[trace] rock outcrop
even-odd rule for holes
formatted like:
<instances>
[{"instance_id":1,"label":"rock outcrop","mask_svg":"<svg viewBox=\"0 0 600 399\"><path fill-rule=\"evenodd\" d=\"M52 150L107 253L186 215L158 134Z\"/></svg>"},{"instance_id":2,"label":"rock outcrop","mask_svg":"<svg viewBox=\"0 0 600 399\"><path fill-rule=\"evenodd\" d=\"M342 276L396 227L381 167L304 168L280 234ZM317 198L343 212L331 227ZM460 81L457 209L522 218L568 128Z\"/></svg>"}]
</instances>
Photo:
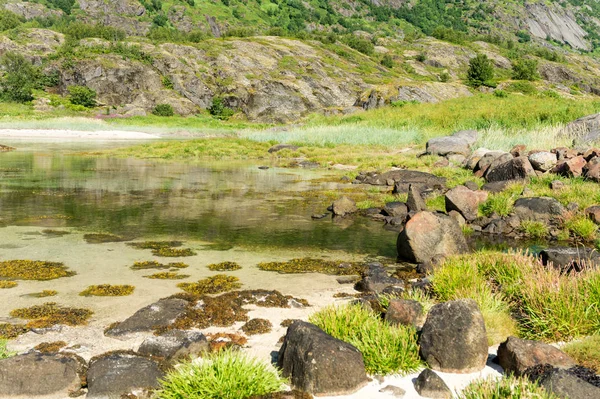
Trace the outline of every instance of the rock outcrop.
<instances>
[{"instance_id":1,"label":"rock outcrop","mask_svg":"<svg viewBox=\"0 0 600 399\"><path fill-rule=\"evenodd\" d=\"M499 363L507 373L513 373L518 376L523 375L528 368L542 364L549 364L556 367L568 368L575 365L574 360L558 349L550 345L541 342L521 339L514 337L507 337L509 338L498 347L498 357Z\"/></svg>"}]
</instances>

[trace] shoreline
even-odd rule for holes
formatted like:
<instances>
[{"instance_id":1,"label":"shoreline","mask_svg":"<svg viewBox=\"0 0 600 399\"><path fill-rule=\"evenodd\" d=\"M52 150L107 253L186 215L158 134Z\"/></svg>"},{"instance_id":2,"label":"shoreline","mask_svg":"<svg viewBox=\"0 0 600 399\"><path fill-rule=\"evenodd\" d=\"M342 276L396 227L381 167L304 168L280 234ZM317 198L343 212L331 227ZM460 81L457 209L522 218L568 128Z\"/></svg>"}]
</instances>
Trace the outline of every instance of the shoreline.
<instances>
[{"instance_id":1,"label":"shoreline","mask_svg":"<svg viewBox=\"0 0 600 399\"><path fill-rule=\"evenodd\" d=\"M131 131L115 130L89 131L65 129L12 129L0 128L0 139L7 138L12 140L19 139L75 139L98 140L149 140L160 139L162 136L147 133Z\"/></svg>"}]
</instances>

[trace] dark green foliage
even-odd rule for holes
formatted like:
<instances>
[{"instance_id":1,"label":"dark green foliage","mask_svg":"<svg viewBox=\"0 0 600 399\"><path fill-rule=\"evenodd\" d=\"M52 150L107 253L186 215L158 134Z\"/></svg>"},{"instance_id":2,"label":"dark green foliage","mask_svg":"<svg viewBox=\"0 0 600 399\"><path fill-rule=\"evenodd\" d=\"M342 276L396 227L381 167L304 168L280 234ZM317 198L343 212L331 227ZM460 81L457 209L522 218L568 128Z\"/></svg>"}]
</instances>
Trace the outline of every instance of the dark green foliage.
<instances>
[{"instance_id":1,"label":"dark green foliage","mask_svg":"<svg viewBox=\"0 0 600 399\"><path fill-rule=\"evenodd\" d=\"M209 109L209 113L214 117L218 119L225 120L229 119L234 114L234 110L226 106L225 102L224 102L223 98L219 97L214 97L212 101L212 105Z\"/></svg>"},{"instance_id":2,"label":"dark green foliage","mask_svg":"<svg viewBox=\"0 0 600 399\"><path fill-rule=\"evenodd\" d=\"M169 104L159 104L153 109L152 114L159 116L168 117L170 117L174 115L174 111L172 106Z\"/></svg>"},{"instance_id":3,"label":"dark green foliage","mask_svg":"<svg viewBox=\"0 0 600 399\"><path fill-rule=\"evenodd\" d=\"M505 88L509 92L518 92L523 94L527 94L529 95L537 93L537 91L536 87L532 84L528 82L524 81L519 81L521 82L516 82L512 83Z\"/></svg>"},{"instance_id":4,"label":"dark green foliage","mask_svg":"<svg viewBox=\"0 0 600 399\"><path fill-rule=\"evenodd\" d=\"M451 77L449 73L445 71L444 71L439 74L439 80L444 83L450 81Z\"/></svg>"},{"instance_id":5,"label":"dark green foliage","mask_svg":"<svg viewBox=\"0 0 600 399\"><path fill-rule=\"evenodd\" d=\"M75 4L75 0L47 0L49 4L57 8L62 10L67 15L71 14L72 9Z\"/></svg>"},{"instance_id":6,"label":"dark green foliage","mask_svg":"<svg viewBox=\"0 0 600 399\"><path fill-rule=\"evenodd\" d=\"M523 31L519 31L516 35L518 37L518 41L521 43L526 43L531 41L531 37L527 32Z\"/></svg>"},{"instance_id":7,"label":"dark green foliage","mask_svg":"<svg viewBox=\"0 0 600 399\"><path fill-rule=\"evenodd\" d=\"M416 60L420 62L424 62L426 59L426 54L422 52L420 53L416 56Z\"/></svg>"},{"instance_id":8,"label":"dark green foliage","mask_svg":"<svg viewBox=\"0 0 600 399\"><path fill-rule=\"evenodd\" d=\"M76 85L74 86L69 86L67 89L69 93L69 98L70 102L74 105L80 105L89 108L96 106L96 95L97 95L95 91L85 86L80 86Z\"/></svg>"},{"instance_id":9,"label":"dark green foliage","mask_svg":"<svg viewBox=\"0 0 600 399\"><path fill-rule=\"evenodd\" d=\"M456 30L449 28L442 27L438 27L430 34L434 37L440 40L448 41L452 43L461 44L465 43L468 39L466 33Z\"/></svg>"},{"instance_id":10,"label":"dark green foliage","mask_svg":"<svg viewBox=\"0 0 600 399\"><path fill-rule=\"evenodd\" d=\"M508 97L508 93L506 91L498 89L493 92L494 96L500 98L504 98Z\"/></svg>"},{"instance_id":11,"label":"dark green foliage","mask_svg":"<svg viewBox=\"0 0 600 399\"><path fill-rule=\"evenodd\" d=\"M527 80L531 81L535 80L539 78L538 69L538 61L534 59L520 59L512 63L513 74L512 75L513 79L522 80Z\"/></svg>"},{"instance_id":12,"label":"dark green foliage","mask_svg":"<svg viewBox=\"0 0 600 399\"><path fill-rule=\"evenodd\" d=\"M39 70L32 65L23 55L15 52L7 52L0 59L0 66L5 73L0 82L0 95L3 100L23 103L28 102L33 100L32 92L37 86L37 81L40 75Z\"/></svg>"},{"instance_id":13,"label":"dark green foliage","mask_svg":"<svg viewBox=\"0 0 600 399\"><path fill-rule=\"evenodd\" d=\"M154 25L161 27L165 27L168 23L169 20L168 19L164 14L159 14L155 16L153 20Z\"/></svg>"},{"instance_id":14,"label":"dark green foliage","mask_svg":"<svg viewBox=\"0 0 600 399\"><path fill-rule=\"evenodd\" d=\"M494 68L491 60L484 54L479 54L470 60L469 64L469 68L467 72L467 80L468 84L474 87L478 87L484 85L488 85L489 80L493 79L494 73Z\"/></svg>"},{"instance_id":15,"label":"dark green foliage","mask_svg":"<svg viewBox=\"0 0 600 399\"><path fill-rule=\"evenodd\" d=\"M13 13L7 10L0 10L0 31L4 31L16 28L24 22L20 17Z\"/></svg>"},{"instance_id":16,"label":"dark green foliage","mask_svg":"<svg viewBox=\"0 0 600 399\"><path fill-rule=\"evenodd\" d=\"M385 54L382 59L380 64L390 69L394 67L394 62L393 57L389 54Z\"/></svg>"},{"instance_id":17,"label":"dark green foliage","mask_svg":"<svg viewBox=\"0 0 600 399\"><path fill-rule=\"evenodd\" d=\"M92 25L80 22L73 22L59 27L58 30L67 35L77 40L93 37L95 38L99 38L111 41L120 41L125 39L126 35L123 30L109 26L101 25Z\"/></svg>"},{"instance_id":18,"label":"dark green foliage","mask_svg":"<svg viewBox=\"0 0 600 399\"><path fill-rule=\"evenodd\" d=\"M343 42L350 47L366 55L372 55L374 51L374 46L372 42L366 39L353 35L348 35L343 38Z\"/></svg>"},{"instance_id":19,"label":"dark green foliage","mask_svg":"<svg viewBox=\"0 0 600 399\"><path fill-rule=\"evenodd\" d=\"M140 0L140 2L148 11L153 12L157 12L162 10L162 1L160 0Z\"/></svg>"}]
</instances>

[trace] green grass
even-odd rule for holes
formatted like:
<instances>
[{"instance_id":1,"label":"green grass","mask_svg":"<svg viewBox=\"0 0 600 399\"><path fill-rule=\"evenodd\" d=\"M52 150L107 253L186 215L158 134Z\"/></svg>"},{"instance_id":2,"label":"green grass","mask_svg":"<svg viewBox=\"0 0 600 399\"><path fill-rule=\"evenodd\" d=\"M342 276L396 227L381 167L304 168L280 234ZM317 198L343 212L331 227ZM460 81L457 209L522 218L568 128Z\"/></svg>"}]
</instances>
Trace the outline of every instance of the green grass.
<instances>
[{"instance_id":1,"label":"green grass","mask_svg":"<svg viewBox=\"0 0 600 399\"><path fill-rule=\"evenodd\" d=\"M206 355L199 363L191 362L181 364L169 373L161 382L161 387L155 394L155 399L240 399L282 391L285 382L276 371L266 364L258 361L239 351L229 350L224 350L213 354Z\"/></svg>"},{"instance_id":2,"label":"green grass","mask_svg":"<svg viewBox=\"0 0 600 399\"><path fill-rule=\"evenodd\" d=\"M481 204L479 209L481 214L488 217L494 214L501 216L507 216L512 212L515 202L519 197L523 189L523 184L516 183L511 185L506 189L499 193L490 194L487 200Z\"/></svg>"},{"instance_id":3,"label":"green grass","mask_svg":"<svg viewBox=\"0 0 600 399\"><path fill-rule=\"evenodd\" d=\"M590 242L595 240L597 235L598 227L593 221L589 219L584 215L578 215L570 219L565 222L565 226L571 233L576 239L584 241Z\"/></svg>"},{"instance_id":4,"label":"green grass","mask_svg":"<svg viewBox=\"0 0 600 399\"><path fill-rule=\"evenodd\" d=\"M560 348L566 353L576 360L577 363L594 370L598 373L600 372L600 335L595 335L582 338L581 340L573 341Z\"/></svg>"},{"instance_id":5,"label":"green grass","mask_svg":"<svg viewBox=\"0 0 600 399\"><path fill-rule=\"evenodd\" d=\"M523 220L520 225L519 230L523 233L528 237L536 239L540 239L544 238L548 235L549 231L547 224L542 221Z\"/></svg>"},{"instance_id":6,"label":"green grass","mask_svg":"<svg viewBox=\"0 0 600 399\"><path fill-rule=\"evenodd\" d=\"M475 381L469 384L458 396L459 399L558 399L555 395L545 390L545 389L523 377L506 376L498 379L490 378Z\"/></svg>"},{"instance_id":7,"label":"green grass","mask_svg":"<svg viewBox=\"0 0 600 399\"><path fill-rule=\"evenodd\" d=\"M0 339L0 359L5 359L11 357L15 355L15 352L13 352L7 349L8 340L4 339Z\"/></svg>"},{"instance_id":8,"label":"green grass","mask_svg":"<svg viewBox=\"0 0 600 399\"><path fill-rule=\"evenodd\" d=\"M325 308L309 317L309 321L322 329L329 334L356 347L363 355L366 369L369 374L381 374L385 375L397 373L406 374L417 370L421 365L418 350L416 331L413 327L403 326L392 326L383 321L377 314L358 305L346 305L338 307L333 306Z\"/></svg>"}]
</instances>

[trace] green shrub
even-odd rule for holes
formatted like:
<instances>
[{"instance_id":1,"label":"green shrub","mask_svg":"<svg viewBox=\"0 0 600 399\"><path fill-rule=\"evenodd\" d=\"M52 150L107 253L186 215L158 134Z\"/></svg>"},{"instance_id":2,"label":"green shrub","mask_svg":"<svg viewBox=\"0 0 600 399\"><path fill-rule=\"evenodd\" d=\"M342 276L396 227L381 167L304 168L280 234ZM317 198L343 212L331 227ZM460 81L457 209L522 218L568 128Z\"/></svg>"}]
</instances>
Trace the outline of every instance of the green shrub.
<instances>
[{"instance_id":1,"label":"green shrub","mask_svg":"<svg viewBox=\"0 0 600 399\"><path fill-rule=\"evenodd\" d=\"M586 241L593 241L596 237L598 227L593 221L589 219L584 216L580 215L572 218L565 222L565 227L577 238Z\"/></svg>"},{"instance_id":2,"label":"green shrub","mask_svg":"<svg viewBox=\"0 0 600 399\"><path fill-rule=\"evenodd\" d=\"M359 37L355 35L351 34L344 37L343 42L350 47L366 55L372 55L374 52L374 46L372 42L366 39Z\"/></svg>"},{"instance_id":3,"label":"green shrub","mask_svg":"<svg viewBox=\"0 0 600 399\"><path fill-rule=\"evenodd\" d=\"M168 117L174 116L174 111L173 107L169 104L157 104L153 110L152 109L152 114L159 116Z\"/></svg>"},{"instance_id":4,"label":"green shrub","mask_svg":"<svg viewBox=\"0 0 600 399\"><path fill-rule=\"evenodd\" d=\"M416 60L420 62L424 62L427 58L425 53L422 52L420 53L416 56Z\"/></svg>"},{"instance_id":5,"label":"green shrub","mask_svg":"<svg viewBox=\"0 0 600 399\"><path fill-rule=\"evenodd\" d=\"M213 97L212 105L209 109L209 113L214 117L218 119L225 120L229 119L234 114L234 110L226 106L223 98L219 97Z\"/></svg>"},{"instance_id":6,"label":"green shrub","mask_svg":"<svg viewBox=\"0 0 600 399\"><path fill-rule=\"evenodd\" d=\"M85 86L73 85L75 86L69 86L67 89L69 93L69 100L71 104L75 105L79 105L87 108L91 108L96 106L96 95L97 95L95 91Z\"/></svg>"},{"instance_id":7,"label":"green shrub","mask_svg":"<svg viewBox=\"0 0 600 399\"><path fill-rule=\"evenodd\" d=\"M70 15L73 7L75 4L75 0L47 0L50 4L57 8L61 9L65 14Z\"/></svg>"},{"instance_id":8,"label":"green shrub","mask_svg":"<svg viewBox=\"0 0 600 399\"><path fill-rule=\"evenodd\" d=\"M539 221L523 220L520 225L520 231L527 236L532 238L537 239L545 238L549 233L548 227L545 222Z\"/></svg>"},{"instance_id":9,"label":"green shrub","mask_svg":"<svg viewBox=\"0 0 600 399\"><path fill-rule=\"evenodd\" d=\"M413 327L403 326L392 326L381 319L379 315L359 305L345 305L345 306L325 308L309 317L309 321L336 338L349 343L356 347L362 353L367 373L375 374L411 373L420 367L421 363L419 358L416 331Z\"/></svg>"},{"instance_id":10,"label":"green shrub","mask_svg":"<svg viewBox=\"0 0 600 399\"><path fill-rule=\"evenodd\" d=\"M444 71L439 74L439 80L444 83L450 81L451 77L449 73L445 71Z\"/></svg>"},{"instance_id":11,"label":"green shrub","mask_svg":"<svg viewBox=\"0 0 600 399\"><path fill-rule=\"evenodd\" d=\"M469 384L458 396L459 399L558 399L555 395L545 390L545 389L523 377L506 376L498 379L490 378L482 380L477 380Z\"/></svg>"},{"instance_id":12,"label":"green shrub","mask_svg":"<svg viewBox=\"0 0 600 399\"><path fill-rule=\"evenodd\" d=\"M37 88L37 82L40 75L39 70L32 65L23 55L15 52L6 52L0 59L0 65L5 72L0 83L0 94L2 98L7 101L12 101L22 103L28 102L33 100L33 89Z\"/></svg>"},{"instance_id":13,"label":"green shrub","mask_svg":"<svg viewBox=\"0 0 600 399\"><path fill-rule=\"evenodd\" d=\"M539 78L538 69L538 61L535 59L520 59L515 62L513 62L512 67L513 71L512 78L518 80L526 80L531 81L535 80Z\"/></svg>"},{"instance_id":14,"label":"green shrub","mask_svg":"<svg viewBox=\"0 0 600 399\"><path fill-rule=\"evenodd\" d=\"M598 373L600 370L600 335L596 335L592 336L589 336L577 341L570 342L561 348L562 350L576 360L577 363L594 370Z\"/></svg>"},{"instance_id":15,"label":"green shrub","mask_svg":"<svg viewBox=\"0 0 600 399\"><path fill-rule=\"evenodd\" d=\"M494 96L500 98L504 98L508 97L508 93L506 91L499 89L498 89L493 92L493 94Z\"/></svg>"},{"instance_id":16,"label":"green shrub","mask_svg":"<svg viewBox=\"0 0 600 399\"><path fill-rule=\"evenodd\" d=\"M23 23L23 20L17 15L10 11L6 10L0 10L0 31L4 31L16 28Z\"/></svg>"},{"instance_id":17,"label":"green shrub","mask_svg":"<svg viewBox=\"0 0 600 399\"><path fill-rule=\"evenodd\" d=\"M514 82L509 84L506 88L506 91L511 92L516 92L528 95L532 95L538 92L535 86L531 83L527 81L517 81L519 82Z\"/></svg>"},{"instance_id":18,"label":"green shrub","mask_svg":"<svg viewBox=\"0 0 600 399\"><path fill-rule=\"evenodd\" d=\"M394 62L393 57L389 54L384 54L381 61L381 65L385 66L386 68L390 68L390 69L394 67Z\"/></svg>"},{"instance_id":19,"label":"green shrub","mask_svg":"<svg viewBox=\"0 0 600 399\"><path fill-rule=\"evenodd\" d=\"M120 41L125 39L126 35L123 30L109 26L101 25L92 25L81 22L72 22L65 26L58 27L60 31L65 34L76 40L80 40L86 38L99 38L111 41Z\"/></svg>"},{"instance_id":20,"label":"green shrub","mask_svg":"<svg viewBox=\"0 0 600 399\"><path fill-rule=\"evenodd\" d=\"M471 59L469 63L469 67L467 73L467 80L468 84L474 87L478 87L484 85L494 77L494 67L492 61L484 54L478 54L477 56Z\"/></svg>"},{"instance_id":21,"label":"green shrub","mask_svg":"<svg viewBox=\"0 0 600 399\"><path fill-rule=\"evenodd\" d=\"M161 387L155 394L156 399L244 399L253 396L258 396L281 391L285 382L270 366L251 358L239 351L226 350L204 356L201 363L194 363L190 362L181 364L169 373L161 382Z\"/></svg>"}]
</instances>

